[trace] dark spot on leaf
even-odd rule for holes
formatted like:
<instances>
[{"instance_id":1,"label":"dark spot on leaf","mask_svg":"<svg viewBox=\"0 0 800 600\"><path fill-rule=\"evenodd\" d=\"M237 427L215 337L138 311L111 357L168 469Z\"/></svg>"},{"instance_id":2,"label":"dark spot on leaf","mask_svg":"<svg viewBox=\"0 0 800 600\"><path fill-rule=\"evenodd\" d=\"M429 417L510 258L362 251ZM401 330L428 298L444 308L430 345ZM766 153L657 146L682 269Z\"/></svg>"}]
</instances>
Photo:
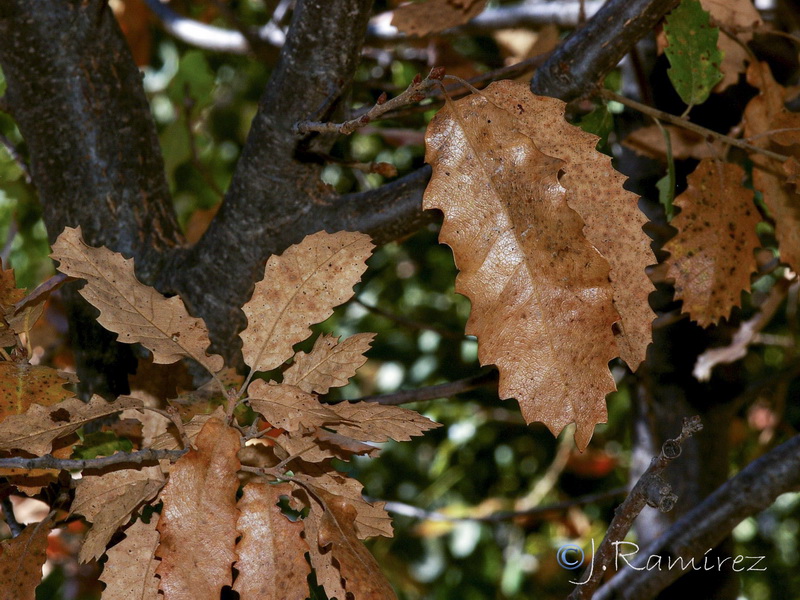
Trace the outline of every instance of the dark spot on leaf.
<instances>
[{"instance_id":1,"label":"dark spot on leaf","mask_svg":"<svg viewBox=\"0 0 800 600\"><path fill-rule=\"evenodd\" d=\"M58 409L53 411L49 415L50 419L55 423L62 422L68 422L70 418L70 412L63 408Z\"/></svg>"}]
</instances>

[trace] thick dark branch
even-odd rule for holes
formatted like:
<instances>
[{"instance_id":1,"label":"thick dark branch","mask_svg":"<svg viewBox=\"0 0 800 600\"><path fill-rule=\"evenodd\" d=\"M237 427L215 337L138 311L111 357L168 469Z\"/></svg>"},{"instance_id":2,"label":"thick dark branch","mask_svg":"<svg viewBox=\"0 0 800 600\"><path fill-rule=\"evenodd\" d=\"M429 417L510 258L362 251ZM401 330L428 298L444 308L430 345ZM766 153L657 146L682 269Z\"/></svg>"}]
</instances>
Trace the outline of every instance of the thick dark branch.
<instances>
[{"instance_id":1,"label":"thick dark branch","mask_svg":"<svg viewBox=\"0 0 800 600\"><path fill-rule=\"evenodd\" d=\"M29 149L32 177L44 207L45 220L52 241L65 226L81 226L89 244L101 244L137 258L137 272L145 281L151 278L163 250L176 244L180 238L165 176L155 126L141 84L141 75L130 55L130 51L105 0L80 1L50 0L9 0L0 4L0 63L8 85L6 99Z\"/></svg>"},{"instance_id":2,"label":"thick dark branch","mask_svg":"<svg viewBox=\"0 0 800 600\"><path fill-rule=\"evenodd\" d=\"M638 568L642 568L649 557L659 555L668 558L683 557L683 565L694 559L694 565L702 565L704 554L722 542L742 519L768 508L780 494L800 490L800 434L753 462L710 495L701 503L672 525L655 543L638 551L629 564ZM623 569L596 592L593 600L633 600L641 598L652 598L685 573L680 567L669 569Z\"/></svg>"},{"instance_id":3,"label":"thick dark branch","mask_svg":"<svg viewBox=\"0 0 800 600\"><path fill-rule=\"evenodd\" d=\"M186 453L189 449L175 450L165 450L145 449L140 451L130 452L119 452L110 456L88 459L60 459L50 455L32 458L16 457L0 458L0 468L12 468L29 470L40 469L74 470L97 469L123 464L139 464L152 463L164 459L175 461Z\"/></svg>"},{"instance_id":4,"label":"thick dark branch","mask_svg":"<svg viewBox=\"0 0 800 600\"><path fill-rule=\"evenodd\" d=\"M636 42L652 30L667 12L677 4L679 0L609 0L597 14L581 29L568 38L553 54L545 65L539 69L533 79L531 88L534 93L558 98L567 101L586 95L614 68Z\"/></svg>"},{"instance_id":5,"label":"thick dark branch","mask_svg":"<svg viewBox=\"0 0 800 600\"><path fill-rule=\"evenodd\" d=\"M232 360L238 355L238 332L246 325L240 308L250 296L254 282L260 278L265 258L299 241L307 234L323 228L351 229L344 221L362 209L338 197L321 179L322 162L314 154L327 151L334 140L315 134L304 136L295 131L298 121L327 119L334 115L348 88L358 62L372 0L305 0L297 4L288 36L276 68L264 94L223 205L204 237L173 265L171 286L185 298L194 312L205 319L219 350Z\"/></svg>"}]
</instances>

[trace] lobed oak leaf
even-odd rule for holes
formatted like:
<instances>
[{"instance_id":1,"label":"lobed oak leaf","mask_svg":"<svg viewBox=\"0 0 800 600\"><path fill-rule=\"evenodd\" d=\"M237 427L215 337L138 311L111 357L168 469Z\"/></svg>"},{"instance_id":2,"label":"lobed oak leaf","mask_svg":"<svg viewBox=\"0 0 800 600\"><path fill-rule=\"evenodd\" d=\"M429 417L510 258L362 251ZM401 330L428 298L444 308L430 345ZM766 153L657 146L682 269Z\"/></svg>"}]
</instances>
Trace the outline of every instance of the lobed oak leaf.
<instances>
[{"instance_id":1,"label":"lobed oak leaf","mask_svg":"<svg viewBox=\"0 0 800 600\"><path fill-rule=\"evenodd\" d=\"M683 310L701 326L706 327L729 315L732 307L740 305L741 290L750 290L750 276L757 268L754 250L761 245L755 231L760 218L753 201L753 192L743 187L744 171L738 165L705 159L687 179L688 188L674 201L682 210L670 224L678 229L678 235L665 245L664 250L670 252L667 276L675 281L676 299L683 300Z\"/></svg>"},{"instance_id":2,"label":"lobed oak leaf","mask_svg":"<svg viewBox=\"0 0 800 600\"><path fill-rule=\"evenodd\" d=\"M164 476L159 466L150 466L139 469L124 469L108 472L101 475L85 475L78 481L71 511L82 515L93 524L86 536L79 555L80 562L84 563L102 556L114 533L127 522L139 505L154 498L165 484Z\"/></svg>"},{"instance_id":3,"label":"lobed oak leaf","mask_svg":"<svg viewBox=\"0 0 800 600\"><path fill-rule=\"evenodd\" d=\"M787 181L780 162L759 153L752 153L750 157L755 167L752 174L754 188L762 192L764 202L775 222L775 234L780 248L781 260L796 270L800 269L800 196L795 186ZM786 112L784 102L786 90L773 79L769 66L765 63L750 64L747 72L748 82L760 90L758 95L752 98L745 108L743 120L745 137L750 138L753 145L767 149L771 147L770 135L761 135L773 130L773 121Z\"/></svg>"},{"instance_id":4,"label":"lobed oak leaf","mask_svg":"<svg viewBox=\"0 0 800 600\"><path fill-rule=\"evenodd\" d=\"M82 241L80 228L66 228L53 245L52 257L60 262L59 270L68 275L88 281L79 292L87 301L101 311L97 321L107 329L118 334L119 341L126 343L140 343L152 352L154 363L173 363L185 357L193 358L213 373L223 368L222 356L206 354L210 342L204 321L189 315L180 297L166 298L154 289L139 282L135 276L133 259L126 259L120 254L103 247L93 249Z\"/></svg>"},{"instance_id":5,"label":"lobed oak leaf","mask_svg":"<svg viewBox=\"0 0 800 600\"><path fill-rule=\"evenodd\" d=\"M380 449L353 439L319 428L314 428L313 430L301 433L282 434L275 439L275 443L285 454L280 458L287 458L291 456L297 456L310 463L321 462L327 459L335 457L347 461L354 455L363 455L374 457L380 453Z\"/></svg>"},{"instance_id":6,"label":"lobed oak leaf","mask_svg":"<svg viewBox=\"0 0 800 600\"><path fill-rule=\"evenodd\" d=\"M248 387L248 402L253 410L259 413L272 425L288 431L294 431L304 428L310 428L338 420L337 414L328 407L320 403L316 396L305 392L297 387L285 384L268 383L263 380L255 380Z\"/></svg>"},{"instance_id":7,"label":"lobed oak leaf","mask_svg":"<svg viewBox=\"0 0 800 600\"><path fill-rule=\"evenodd\" d=\"M407 3L395 8L391 24L399 30L411 36L426 36L432 33L437 33L464 24L482 12L488 0L428 0L424 2Z\"/></svg>"},{"instance_id":8,"label":"lobed oak leaf","mask_svg":"<svg viewBox=\"0 0 800 600\"><path fill-rule=\"evenodd\" d=\"M41 522L27 525L17 537L5 540L0 545L0 580L2 584L3 597L12 600L34 600L36 596L35 591L42 578L42 567L45 563L48 540L48 535L52 527L52 521L48 518Z\"/></svg>"},{"instance_id":9,"label":"lobed oak leaf","mask_svg":"<svg viewBox=\"0 0 800 600\"><path fill-rule=\"evenodd\" d=\"M160 589L169 600L218 600L223 586L231 584L232 576L231 567L236 558L235 545L238 514L235 497L238 487L237 472L240 466L237 454L240 448L240 436L237 431L213 417L206 422L196 439L197 450L191 450L177 461L171 470L169 479L161 495L163 506L157 527L161 537L155 556L162 559L155 573L161 578Z\"/></svg>"},{"instance_id":10,"label":"lobed oak leaf","mask_svg":"<svg viewBox=\"0 0 800 600\"><path fill-rule=\"evenodd\" d=\"M51 406L61 401L75 396L74 392L67 390L62 386L72 382L55 369L44 366L6 361L0 363L0 421L11 415L18 415L24 413L33 403L45 406Z\"/></svg>"},{"instance_id":11,"label":"lobed oak leaf","mask_svg":"<svg viewBox=\"0 0 800 600\"><path fill-rule=\"evenodd\" d=\"M558 145L538 134L535 125L545 120L553 128L563 119L563 103L533 96L524 84L497 82L483 93L448 103L430 122L426 136L426 159L434 170L423 200L424 209L438 208L445 213L439 240L451 246L459 272L455 290L472 300L472 311L465 331L478 337L480 364L496 363L500 372L499 393L502 398L516 397L527 422L542 421L557 435L569 422L577 423L576 442L581 450L587 446L595 424L606 421L605 395L616 388L607 363L619 353L611 325L620 319L613 303L608 264L584 236L584 223L567 202L567 191L559 184L558 171L563 170L575 189L582 176L593 192L591 197L603 200L616 175L580 161L572 152L569 162L541 153L542 146L568 146L571 139L582 141L577 130L560 138ZM603 211L613 212L618 205L603 201Z\"/></svg>"},{"instance_id":12,"label":"lobed oak leaf","mask_svg":"<svg viewBox=\"0 0 800 600\"><path fill-rule=\"evenodd\" d=\"M107 585L102 594L102 600L148 600L158 598L159 579L154 575L159 562L153 556L159 542L159 535L156 529L157 519L153 516L149 524L139 519L124 531L126 538L107 551L108 559L99 578Z\"/></svg>"},{"instance_id":13,"label":"lobed oak leaf","mask_svg":"<svg viewBox=\"0 0 800 600\"><path fill-rule=\"evenodd\" d=\"M644 270L657 261L650 247L651 241L641 228L648 221L638 207L638 196L624 189L626 177L612 167L610 157L595 150L599 137L568 123L564 118L566 104L559 99L532 95L527 84L500 80L481 92L497 106L514 115L514 122L544 155L563 160L559 182L565 189L567 205L578 213L584 222L583 234L592 246L608 261L614 305L620 317L615 334L620 356L634 372L645 358L647 347L652 340L652 324L655 314L649 306L648 297L654 288Z\"/></svg>"},{"instance_id":14,"label":"lobed oak leaf","mask_svg":"<svg viewBox=\"0 0 800 600\"><path fill-rule=\"evenodd\" d=\"M309 464L297 461L300 467L295 475L296 479L304 483L317 493L321 491L344 499L357 510L354 521L355 533L360 540L378 536L393 537L392 521L384 507L386 502L369 502L362 497L363 486L360 482L337 471L328 463Z\"/></svg>"},{"instance_id":15,"label":"lobed oak leaf","mask_svg":"<svg viewBox=\"0 0 800 600\"><path fill-rule=\"evenodd\" d=\"M316 489L312 491L315 498L310 511L304 522L309 542L309 555L317 576L318 583L324 587L328 597L346 598L349 594L360 600L384 600L397 598L372 554L355 535L354 524L358 510L344 498L332 495L322 490Z\"/></svg>"},{"instance_id":16,"label":"lobed oak leaf","mask_svg":"<svg viewBox=\"0 0 800 600\"><path fill-rule=\"evenodd\" d=\"M359 402L353 403L344 402L329 406L339 416L340 420L327 426L335 430L338 434L362 441L384 442L390 439L397 441L409 441L412 436L421 435L428 430L442 426L415 411L395 406L387 406L370 402Z\"/></svg>"},{"instance_id":17,"label":"lobed oak leaf","mask_svg":"<svg viewBox=\"0 0 800 600\"><path fill-rule=\"evenodd\" d=\"M268 260L262 280L256 284L252 297L243 308L249 324L242 333L244 361L255 371L266 371L281 365L293 355L292 347L310 336L310 325L327 319L333 312L333 308L349 299L353 294L353 287L366 269L365 262L374 247L367 235L349 232L329 233L320 232L308 236L299 244L292 246L279 256L274 255Z\"/></svg>"},{"instance_id":18,"label":"lobed oak leaf","mask_svg":"<svg viewBox=\"0 0 800 600\"><path fill-rule=\"evenodd\" d=\"M87 404L76 398L71 398L49 407L33 404L24 414L8 416L0 425L0 450L13 449L23 450L39 456L50 452L54 440L72 433L88 422L127 409L141 406L141 401L131 398L121 398L111 404L98 395L94 395Z\"/></svg>"},{"instance_id":19,"label":"lobed oak leaf","mask_svg":"<svg viewBox=\"0 0 800 600\"><path fill-rule=\"evenodd\" d=\"M291 521L283 514L277 504L282 496L291 496L293 489L292 485L282 484L274 485L262 482L251 482L244 487L242 497L238 504L239 513L238 528L242 536L236 547L239 558L234 567L239 571L232 590L238 592L240 600L304 600L308 595L307 577L311 571L304 555L309 549L306 540L302 537L303 521Z\"/></svg>"},{"instance_id":20,"label":"lobed oak leaf","mask_svg":"<svg viewBox=\"0 0 800 600\"><path fill-rule=\"evenodd\" d=\"M349 380L366 361L364 354L369 349L375 333L359 333L339 342L339 338L326 334L318 336L310 353L299 352L295 355L293 364L283 373L283 383L296 386L308 393L326 394L331 387L340 387L346 385Z\"/></svg>"}]
</instances>

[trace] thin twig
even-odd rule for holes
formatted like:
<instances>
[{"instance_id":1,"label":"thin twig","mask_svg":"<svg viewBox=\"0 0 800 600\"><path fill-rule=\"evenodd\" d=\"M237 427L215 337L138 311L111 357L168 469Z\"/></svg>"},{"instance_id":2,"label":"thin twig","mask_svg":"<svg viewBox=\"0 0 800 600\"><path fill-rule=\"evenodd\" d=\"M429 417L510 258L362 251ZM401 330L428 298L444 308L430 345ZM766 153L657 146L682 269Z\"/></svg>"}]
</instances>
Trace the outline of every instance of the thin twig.
<instances>
[{"instance_id":1,"label":"thin twig","mask_svg":"<svg viewBox=\"0 0 800 600\"><path fill-rule=\"evenodd\" d=\"M10 498L7 496L2 499L1 505L5 520L10 530L13 537L17 537L22 531L24 527L16 519L14 512L13 504Z\"/></svg>"},{"instance_id":2,"label":"thin twig","mask_svg":"<svg viewBox=\"0 0 800 600\"><path fill-rule=\"evenodd\" d=\"M689 121L676 116L640 103L617 94L609 90L603 89L597 92L601 97L618 102L642 113L704 136L711 136L733 146L752 152L758 153L782 162L786 161L788 157L753 145L741 140L717 132L695 124Z\"/></svg>"},{"instance_id":3,"label":"thin twig","mask_svg":"<svg viewBox=\"0 0 800 600\"><path fill-rule=\"evenodd\" d=\"M683 441L702 429L700 418L696 416L684 419L681 433L677 438L668 440L663 444L660 454L653 458L650 465L634 486L629 495L617 509L604 538L592 559L592 563L584 574L586 578L583 584L576 586L568 600L588 600L593 594L613 559L615 543L623 540L636 518L646 505L657 508L663 512L667 512L672 509L677 499L670 487L660 476L669 463L681 454L681 445Z\"/></svg>"},{"instance_id":4,"label":"thin twig","mask_svg":"<svg viewBox=\"0 0 800 600\"><path fill-rule=\"evenodd\" d=\"M22 171L24 175L26 183L30 184L32 180L30 169L28 165L12 141L0 132L0 142L6 149L10 156L16 163Z\"/></svg>"},{"instance_id":5,"label":"thin twig","mask_svg":"<svg viewBox=\"0 0 800 600\"><path fill-rule=\"evenodd\" d=\"M500 511L481 516L453 516L434 510L428 510L398 501L387 501L384 508L390 512L423 520L443 522L474 522L495 523L542 516L557 512L562 512L576 506L585 505L623 495L628 491L626 487L618 487L613 489L551 504L523 510L509 511ZM376 502L381 500L367 497L366 500L370 502Z\"/></svg>"},{"instance_id":6,"label":"thin twig","mask_svg":"<svg viewBox=\"0 0 800 600\"><path fill-rule=\"evenodd\" d=\"M443 398L482 387L496 384L498 380L498 372L494 369L475 376L442 384L419 388L412 390L406 390L388 394L368 396L352 400L352 402L373 402L385 405L397 405Z\"/></svg>"},{"instance_id":7,"label":"thin twig","mask_svg":"<svg viewBox=\"0 0 800 600\"><path fill-rule=\"evenodd\" d=\"M425 330L434 332L446 338L460 340L465 338L464 334L454 331L438 327L430 324L417 321L404 316L395 314L380 307L371 305L364 302L357 298L353 298L353 302L361 306L370 312L386 318L394 322L414 330Z\"/></svg>"},{"instance_id":8,"label":"thin twig","mask_svg":"<svg viewBox=\"0 0 800 600\"><path fill-rule=\"evenodd\" d=\"M40 469L72 470L99 469L120 464L141 464L166 459L175 461L186 453L188 449L179 450L146 449L132 452L119 452L110 456L88 459L60 459L48 454L40 457L29 458L21 457L14 457L0 458L0 468L13 468L29 470Z\"/></svg>"},{"instance_id":9,"label":"thin twig","mask_svg":"<svg viewBox=\"0 0 800 600\"><path fill-rule=\"evenodd\" d=\"M296 124L295 129L298 133L304 134L310 132L350 134L394 109L413 103L419 102L427 97L427 93L444 77L444 68L434 67L424 79L417 75L407 89L397 96L391 99L387 99L387 94L382 93L375 105L365 113L358 117L341 123L336 123L312 121L304 121Z\"/></svg>"}]
</instances>

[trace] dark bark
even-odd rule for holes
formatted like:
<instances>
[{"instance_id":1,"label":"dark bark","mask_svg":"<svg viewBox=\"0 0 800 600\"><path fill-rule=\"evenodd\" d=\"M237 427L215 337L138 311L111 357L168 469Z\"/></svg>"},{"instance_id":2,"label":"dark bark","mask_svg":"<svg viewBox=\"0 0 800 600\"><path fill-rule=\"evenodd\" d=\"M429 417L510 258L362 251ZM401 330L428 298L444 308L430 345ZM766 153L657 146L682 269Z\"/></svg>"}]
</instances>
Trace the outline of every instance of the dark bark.
<instances>
[{"instance_id":1,"label":"dark bark","mask_svg":"<svg viewBox=\"0 0 800 600\"><path fill-rule=\"evenodd\" d=\"M359 59L371 7L371 0L307 0L296 5L289 34L276 68L262 98L247 141L222 207L203 238L193 248L177 257L163 286L179 292L194 313L204 318L212 334L215 348L229 359L238 360L240 344L238 333L247 324L240 307L247 301L269 255L283 250L308 234L330 225L321 216L343 211L342 200L320 179L323 162L313 154L328 149L333 140L314 136L300 136L293 130L296 122L307 119L326 119L333 116L347 91Z\"/></svg>"},{"instance_id":2,"label":"dark bark","mask_svg":"<svg viewBox=\"0 0 800 600\"><path fill-rule=\"evenodd\" d=\"M637 41L653 30L663 16L677 4L679 0L609 0L588 23L559 46L544 66L539 69L532 80L531 89L536 94L555 97L569 101L589 94L619 62Z\"/></svg>"},{"instance_id":3,"label":"dark bark","mask_svg":"<svg viewBox=\"0 0 800 600\"><path fill-rule=\"evenodd\" d=\"M8 86L4 103L14 117L29 149L32 177L43 206L44 217L51 241L67 226L81 226L88 244L102 245L136 258L137 275L144 281L150 283L163 262L164 251L182 240L172 207L154 124L141 84L141 75L130 55L130 51L105 0L78 1L50 0L9 0L0 4L0 61ZM95 392L110 397L127 390L127 373L135 363L128 346L114 343L115 336L96 323L96 311L81 299L75 291L80 284L72 283L64 289L83 397Z\"/></svg>"}]
</instances>

